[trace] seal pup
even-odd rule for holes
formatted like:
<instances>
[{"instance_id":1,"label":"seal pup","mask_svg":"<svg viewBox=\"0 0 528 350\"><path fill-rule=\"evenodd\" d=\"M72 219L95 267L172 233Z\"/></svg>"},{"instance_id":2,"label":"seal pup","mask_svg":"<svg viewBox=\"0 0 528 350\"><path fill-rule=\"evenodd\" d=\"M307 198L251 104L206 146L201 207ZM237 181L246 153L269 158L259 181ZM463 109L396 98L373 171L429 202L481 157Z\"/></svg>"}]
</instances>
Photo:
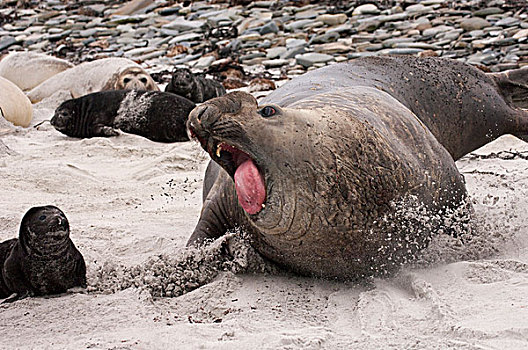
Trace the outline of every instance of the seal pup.
<instances>
[{"instance_id":1,"label":"seal pup","mask_svg":"<svg viewBox=\"0 0 528 350\"><path fill-rule=\"evenodd\" d=\"M74 67L74 65L68 61L47 55L33 52L12 52L4 57L0 62L0 76L8 79L24 91L32 89L51 77L61 72Z\"/></svg>"},{"instance_id":2,"label":"seal pup","mask_svg":"<svg viewBox=\"0 0 528 350\"><path fill-rule=\"evenodd\" d=\"M19 237L0 243L0 298L6 298L14 294L9 301L13 301L28 296L35 296L62 293L73 287L86 287L86 271L84 259L69 237L69 223L63 212L57 207L49 205L40 207L32 207L24 216L20 226Z\"/></svg>"},{"instance_id":3,"label":"seal pup","mask_svg":"<svg viewBox=\"0 0 528 350\"><path fill-rule=\"evenodd\" d=\"M71 137L86 138L99 136L106 137L119 135L117 129L142 136L154 141L163 142L176 142L189 140L186 130L186 122L190 112L196 105L183 97L169 93L154 91L114 90L89 94L79 98L65 101L57 108L53 117L50 122L57 130Z\"/></svg>"},{"instance_id":4,"label":"seal pup","mask_svg":"<svg viewBox=\"0 0 528 350\"><path fill-rule=\"evenodd\" d=\"M64 71L48 79L28 92L29 99L34 103L38 102L54 94L58 91L66 91L70 93L71 97L76 98L87 94L104 90L127 89L137 89L153 91L160 91L156 84L147 72L142 69L137 63L125 58L106 58L89 62L85 62L70 69Z\"/></svg>"},{"instance_id":5,"label":"seal pup","mask_svg":"<svg viewBox=\"0 0 528 350\"><path fill-rule=\"evenodd\" d=\"M165 92L173 93L187 98L195 103L200 103L215 97L224 95L226 92L225 88L218 82L214 80L195 75L187 68L176 68L173 73L171 80L165 89Z\"/></svg>"},{"instance_id":6,"label":"seal pup","mask_svg":"<svg viewBox=\"0 0 528 350\"><path fill-rule=\"evenodd\" d=\"M0 116L17 126L28 127L33 117L33 109L30 101L20 88L10 81L0 76Z\"/></svg>"},{"instance_id":7,"label":"seal pup","mask_svg":"<svg viewBox=\"0 0 528 350\"><path fill-rule=\"evenodd\" d=\"M453 60L386 57L360 59L344 64L332 65L306 74L289 82L265 98L260 106L250 94L237 92L207 101L191 112L188 123L189 132L212 157L204 178L203 206L199 221L187 244L194 245L219 236L238 226L250 234L254 248L265 257L299 274L349 280L391 273L427 246L432 234L438 232L462 234L470 230L468 223L472 213L463 178L457 170L454 160L505 133L526 135L528 128L528 114L509 103L510 90L500 88L495 75L487 75L470 66ZM527 81L528 69L520 74Z\"/></svg>"}]
</instances>

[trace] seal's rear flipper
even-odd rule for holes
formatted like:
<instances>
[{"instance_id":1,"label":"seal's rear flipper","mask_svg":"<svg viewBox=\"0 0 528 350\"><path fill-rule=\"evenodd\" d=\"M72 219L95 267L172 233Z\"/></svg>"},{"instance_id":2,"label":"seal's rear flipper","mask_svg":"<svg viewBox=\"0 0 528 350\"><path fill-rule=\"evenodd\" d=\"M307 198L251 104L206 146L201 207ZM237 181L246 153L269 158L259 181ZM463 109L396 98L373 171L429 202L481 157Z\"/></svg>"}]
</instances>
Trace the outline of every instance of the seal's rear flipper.
<instances>
[{"instance_id":1,"label":"seal's rear flipper","mask_svg":"<svg viewBox=\"0 0 528 350\"><path fill-rule=\"evenodd\" d=\"M523 68L497 73L491 73L489 74L497 83L502 94L510 104L518 108L528 108L528 68Z\"/></svg>"},{"instance_id":2,"label":"seal's rear flipper","mask_svg":"<svg viewBox=\"0 0 528 350\"><path fill-rule=\"evenodd\" d=\"M0 302L0 304L5 304L14 302L20 300L24 299L31 296L31 293L27 292L22 294L14 293L12 294L7 298Z\"/></svg>"}]
</instances>

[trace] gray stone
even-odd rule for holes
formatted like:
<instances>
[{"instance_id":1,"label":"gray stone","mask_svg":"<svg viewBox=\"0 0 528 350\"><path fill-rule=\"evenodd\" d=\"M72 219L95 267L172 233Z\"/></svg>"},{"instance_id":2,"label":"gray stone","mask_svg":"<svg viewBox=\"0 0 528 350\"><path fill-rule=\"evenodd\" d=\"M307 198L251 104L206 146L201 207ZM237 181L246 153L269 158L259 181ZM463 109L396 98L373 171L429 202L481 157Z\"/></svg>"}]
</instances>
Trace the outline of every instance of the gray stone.
<instances>
[{"instance_id":1,"label":"gray stone","mask_svg":"<svg viewBox=\"0 0 528 350\"><path fill-rule=\"evenodd\" d=\"M304 28L305 27L314 23L314 21L309 19L305 19L307 20L301 20L295 21L286 25L285 26L286 29L290 31L293 31Z\"/></svg>"},{"instance_id":2,"label":"gray stone","mask_svg":"<svg viewBox=\"0 0 528 350\"><path fill-rule=\"evenodd\" d=\"M9 36L5 36L0 38L0 51L5 49L17 43L16 39L13 37Z\"/></svg>"},{"instance_id":3,"label":"gray stone","mask_svg":"<svg viewBox=\"0 0 528 350\"><path fill-rule=\"evenodd\" d=\"M412 55L424 51L423 49L415 48L392 48L390 49L385 49L380 51L379 54L386 55Z\"/></svg>"},{"instance_id":4,"label":"gray stone","mask_svg":"<svg viewBox=\"0 0 528 350\"><path fill-rule=\"evenodd\" d=\"M516 25L517 25L521 22L517 19L512 17L507 17L498 21L494 24L495 26L508 27Z\"/></svg>"},{"instance_id":5,"label":"gray stone","mask_svg":"<svg viewBox=\"0 0 528 350\"><path fill-rule=\"evenodd\" d=\"M462 20L460 23L460 27L467 31L478 30L491 26L490 22L486 20L479 17L472 17Z\"/></svg>"},{"instance_id":6,"label":"gray stone","mask_svg":"<svg viewBox=\"0 0 528 350\"><path fill-rule=\"evenodd\" d=\"M282 59L288 59L293 58L298 55L300 54L304 54L306 51L305 47L303 46L297 46L287 50L287 51L279 56Z\"/></svg>"},{"instance_id":7,"label":"gray stone","mask_svg":"<svg viewBox=\"0 0 528 350\"><path fill-rule=\"evenodd\" d=\"M93 29L88 29L80 31L79 34L82 37L88 37L92 36L96 34L98 30L97 28L91 28Z\"/></svg>"},{"instance_id":8,"label":"gray stone","mask_svg":"<svg viewBox=\"0 0 528 350\"><path fill-rule=\"evenodd\" d=\"M315 19L319 14L319 13L320 12L309 9L309 10L302 11L295 14L295 20L311 19Z\"/></svg>"},{"instance_id":9,"label":"gray stone","mask_svg":"<svg viewBox=\"0 0 528 350\"><path fill-rule=\"evenodd\" d=\"M306 46L309 44L305 41L306 40L289 38L289 39L286 40L286 47L288 48L292 48L300 46Z\"/></svg>"},{"instance_id":10,"label":"gray stone","mask_svg":"<svg viewBox=\"0 0 528 350\"><path fill-rule=\"evenodd\" d=\"M473 16L484 17L488 16L489 15L499 14L503 13L503 10L497 7L488 7L490 8L486 8L478 10L473 12Z\"/></svg>"},{"instance_id":11,"label":"gray stone","mask_svg":"<svg viewBox=\"0 0 528 350\"><path fill-rule=\"evenodd\" d=\"M353 10L352 15L357 15L374 14L378 14L381 12L380 11L376 5L372 4L365 4L357 7Z\"/></svg>"},{"instance_id":12,"label":"gray stone","mask_svg":"<svg viewBox=\"0 0 528 350\"><path fill-rule=\"evenodd\" d=\"M330 55L319 53L304 53L306 54L302 54L295 56L296 62L306 68L318 63L325 63L334 60L334 57Z\"/></svg>"},{"instance_id":13,"label":"gray stone","mask_svg":"<svg viewBox=\"0 0 528 350\"><path fill-rule=\"evenodd\" d=\"M317 17L316 20L319 21L323 22L324 24L332 26L342 24L346 22L347 18L346 14L340 13L342 14L334 14L336 15L328 14L324 14Z\"/></svg>"},{"instance_id":14,"label":"gray stone","mask_svg":"<svg viewBox=\"0 0 528 350\"><path fill-rule=\"evenodd\" d=\"M327 33L320 35L315 36L311 41L312 44L321 44L326 43L338 41L336 40L340 38L340 36L338 33L334 32L330 33Z\"/></svg>"},{"instance_id":15,"label":"gray stone","mask_svg":"<svg viewBox=\"0 0 528 350\"><path fill-rule=\"evenodd\" d=\"M215 61L215 57L213 56L204 56L206 57L202 57L195 63L194 68L203 69L207 68Z\"/></svg>"},{"instance_id":16,"label":"gray stone","mask_svg":"<svg viewBox=\"0 0 528 350\"><path fill-rule=\"evenodd\" d=\"M274 59L272 60L266 60L262 61L262 64L267 68L281 67L289 64L289 60L285 59Z\"/></svg>"},{"instance_id":17,"label":"gray stone","mask_svg":"<svg viewBox=\"0 0 528 350\"><path fill-rule=\"evenodd\" d=\"M437 26L423 30L422 35L426 37L431 36L435 36L439 33L440 33L452 30L454 28L449 26L443 25L439 25L441 26Z\"/></svg>"},{"instance_id":18,"label":"gray stone","mask_svg":"<svg viewBox=\"0 0 528 350\"><path fill-rule=\"evenodd\" d=\"M190 41L194 41L202 39L202 35L201 34L193 33L189 33L187 34L183 34L175 37L171 39L172 40L168 43L171 44L171 45L177 43Z\"/></svg>"},{"instance_id":19,"label":"gray stone","mask_svg":"<svg viewBox=\"0 0 528 350\"><path fill-rule=\"evenodd\" d=\"M194 31L199 30L205 25L205 21L196 20L192 21L186 20L180 17L178 17L178 18L167 24L163 25L163 28L171 29L181 31L179 32L190 31Z\"/></svg>"},{"instance_id":20,"label":"gray stone","mask_svg":"<svg viewBox=\"0 0 528 350\"><path fill-rule=\"evenodd\" d=\"M279 29L275 21L270 21L270 22L261 27L259 31L259 34L263 35L271 33L278 33Z\"/></svg>"},{"instance_id":21,"label":"gray stone","mask_svg":"<svg viewBox=\"0 0 528 350\"><path fill-rule=\"evenodd\" d=\"M270 59L274 59L279 57L287 51L287 48L285 47L275 47L267 50L266 58Z\"/></svg>"},{"instance_id":22,"label":"gray stone","mask_svg":"<svg viewBox=\"0 0 528 350\"><path fill-rule=\"evenodd\" d=\"M392 39L387 39L381 42L382 46L387 48L392 47L395 45L399 43L403 43L414 42L414 39L412 38L390 38Z\"/></svg>"}]
</instances>

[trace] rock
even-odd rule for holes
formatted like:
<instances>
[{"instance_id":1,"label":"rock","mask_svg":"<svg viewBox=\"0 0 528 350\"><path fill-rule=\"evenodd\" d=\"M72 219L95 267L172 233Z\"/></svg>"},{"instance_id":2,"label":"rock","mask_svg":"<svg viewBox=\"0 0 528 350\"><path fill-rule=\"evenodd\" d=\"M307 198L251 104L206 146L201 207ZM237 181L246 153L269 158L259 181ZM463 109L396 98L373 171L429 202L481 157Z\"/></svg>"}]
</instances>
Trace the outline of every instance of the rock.
<instances>
[{"instance_id":1,"label":"rock","mask_svg":"<svg viewBox=\"0 0 528 350\"><path fill-rule=\"evenodd\" d=\"M286 52L280 55L280 58L283 59L288 59L293 58L298 55L306 52L306 50L304 46L297 46L287 50Z\"/></svg>"},{"instance_id":2,"label":"rock","mask_svg":"<svg viewBox=\"0 0 528 350\"><path fill-rule=\"evenodd\" d=\"M181 32L190 31L200 30L205 24L205 21L196 20L192 21L186 20L182 18L178 17L178 18L169 23L162 26L164 28L170 29L177 30Z\"/></svg>"},{"instance_id":3,"label":"rock","mask_svg":"<svg viewBox=\"0 0 528 350\"><path fill-rule=\"evenodd\" d=\"M335 32L330 32L332 33L327 33L320 35L315 36L311 41L310 43L313 44L321 44L326 43L333 42L339 39L340 37L340 35L339 34Z\"/></svg>"},{"instance_id":4,"label":"rock","mask_svg":"<svg viewBox=\"0 0 528 350\"><path fill-rule=\"evenodd\" d=\"M266 68L283 67L281 66L287 65L289 64L289 60L285 59L275 59L271 60L265 60L261 62Z\"/></svg>"},{"instance_id":5,"label":"rock","mask_svg":"<svg viewBox=\"0 0 528 350\"><path fill-rule=\"evenodd\" d=\"M356 16L360 15L373 14L379 14L380 12L377 6L373 4L365 4L357 7L353 10L352 15Z\"/></svg>"},{"instance_id":6,"label":"rock","mask_svg":"<svg viewBox=\"0 0 528 350\"><path fill-rule=\"evenodd\" d=\"M333 43L323 44L314 46L314 49L316 52L329 54L340 53L346 53L352 50L350 46L340 42L335 42Z\"/></svg>"},{"instance_id":7,"label":"rock","mask_svg":"<svg viewBox=\"0 0 528 350\"><path fill-rule=\"evenodd\" d=\"M519 39L526 38L528 37L528 29L521 29L513 35L514 40L515 39Z\"/></svg>"},{"instance_id":8,"label":"rock","mask_svg":"<svg viewBox=\"0 0 528 350\"><path fill-rule=\"evenodd\" d=\"M287 51L287 49L288 48L280 46L282 47L277 47L271 48L267 50L266 58L270 59L274 59L280 57L280 55L281 55Z\"/></svg>"},{"instance_id":9,"label":"rock","mask_svg":"<svg viewBox=\"0 0 528 350\"><path fill-rule=\"evenodd\" d=\"M260 28L259 33L261 35L265 35L271 33L278 33L279 29L275 21L270 21L270 22L266 24Z\"/></svg>"},{"instance_id":10,"label":"rock","mask_svg":"<svg viewBox=\"0 0 528 350\"><path fill-rule=\"evenodd\" d=\"M286 40L286 47L288 48L292 48L300 46L307 46L308 44L305 40L299 39L290 38Z\"/></svg>"},{"instance_id":11,"label":"rock","mask_svg":"<svg viewBox=\"0 0 528 350\"><path fill-rule=\"evenodd\" d=\"M295 56L296 62L306 68L313 66L314 64L321 63L326 63L330 61L334 60L334 57L326 54L318 53L306 53L299 55Z\"/></svg>"},{"instance_id":12,"label":"rock","mask_svg":"<svg viewBox=\"0 0 528 350\"><path fill-rule=\"evenodd\" d=\"M499 14L503 13L503 10L499 8L495 7L488 7L490 8L486 8L478 10L473 12L473 16L484 17L488 16L489 15Z\"/></svg>"},{"instance_id":13,"label":"rock","mask_svg":"<svg viewBox=\"0 0 528 350\"><path fill-rule=\"evenodd\" d=\"M328 14L323 14L325 15L321 15L316 18L317 21L320 21L327 25L333 26L345 23L348 17L344 14L334 14L336 15Z\"/></svg>"},{"instance_id":14,"label":"rock","mask_svg":"<svg viewBox=\"0 0 528 350\"><path fill-rule=\"evenodd\" d=\"M518 25L521 22L517 19L512 17L506 17L494 23L494 26L507 27Z\"/></svg>"},{"instance_id":15,"label":"rock","mask_svg":"<svg viewBox=\"0 0 528 350\"><path fill-rule=\"evenodd\" d=\"M202 57L195 63L194 68L201 69L205 69L207 68L216 60L215 57L211 56L206 56Z\"/></svg>"},{"instance_id":16,"label":"rock","mask_svg":"<svg viewBox=\"0 0 528 350\"><path fill-rule=\"evenodd\" d=\"M479 17L472 17L462 20L460 23L460 27L469 32L470 31L483 29L483 28L491 26L491 24L486 20Z\"/></svg>"},{"instance_id":17,"label":"rock","mask_svg":"<svg viewBox=\"0 0 528 350\"><path fill-rule=\"evenodd\" d=\"M0 38L0 51L1 51L17 43L17 41L14 37L10 36L5 36Z\"/></svg>"}]
</instances>

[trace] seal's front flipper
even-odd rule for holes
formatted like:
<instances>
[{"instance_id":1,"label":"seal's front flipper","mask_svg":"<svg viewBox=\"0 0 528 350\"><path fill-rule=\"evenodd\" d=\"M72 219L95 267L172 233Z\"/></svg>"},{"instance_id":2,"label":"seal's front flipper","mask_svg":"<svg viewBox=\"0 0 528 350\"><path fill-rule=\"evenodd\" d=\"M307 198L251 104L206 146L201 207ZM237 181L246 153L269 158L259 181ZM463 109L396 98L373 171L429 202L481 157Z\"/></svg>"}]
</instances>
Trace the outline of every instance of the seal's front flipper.
<instances>
[{"instance_id":1,"label":"seal's front flipper","mask_svg":"<svg viewBox=\"0 0 528 350\"><path fill-rule=\"evenodd\" d=\"M110 137L119 135L119 132L111 127L107 126L101 126L103 125L94 127L94 136Z\"/></svg>"},{"instance_id":2,"label":"seal's front flipper","mask_svg":"<svg viewBox=\"0 0 528 350\"><path fill-rule=\"evenodd\" d=\"M25 292L21 294L17 293L14 293L9 296L9 297L4 299L0 304L5 304L14 302L20 300L24 299L31 296L31 293L29 292Z\"/></svg>"},{"instance_id":3,"label":"seal's front flipper","mask_svg":"<svg viewBox=\"0 0 528 350\"><path fill-rule=\"evenodd\" d=\"M508 102L515 107L520 108L528 108L528 69L526 68L511 70L499 73L490 73L489 75L495 80L499 87L499 90Z\"/></svg>"}]
</instances>

